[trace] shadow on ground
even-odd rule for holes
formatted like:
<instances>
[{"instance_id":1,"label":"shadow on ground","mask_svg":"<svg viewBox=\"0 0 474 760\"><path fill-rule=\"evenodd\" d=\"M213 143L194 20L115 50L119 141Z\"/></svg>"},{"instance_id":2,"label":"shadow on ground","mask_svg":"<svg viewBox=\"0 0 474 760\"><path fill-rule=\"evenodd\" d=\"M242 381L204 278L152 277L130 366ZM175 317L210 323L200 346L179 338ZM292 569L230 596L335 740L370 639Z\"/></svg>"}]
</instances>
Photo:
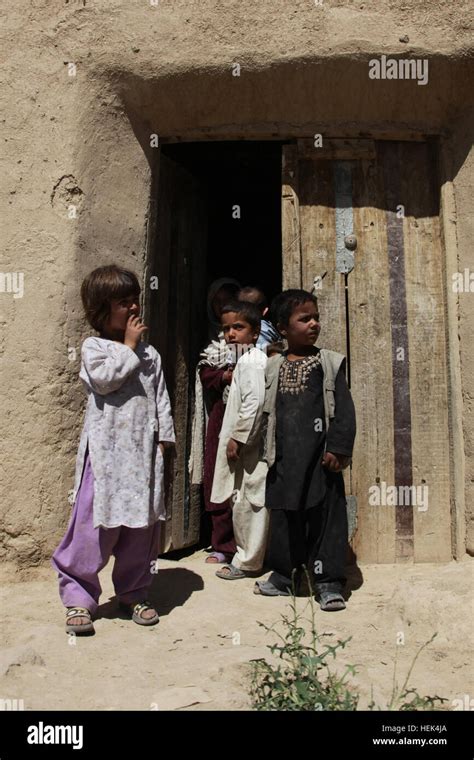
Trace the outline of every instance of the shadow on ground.
<instances>
[{"instance_id":1,"label":"shadow on ground","mask_svg":"<svg viewBox=\"0 0 474 760\"><path fill-rule=\"evenodd\" d=\"M176 607L183 606L193 593L204 589L204 583L201 576L185 568L170 568L159 571L154 578L148 596L149 601L155 606L161 616L166 616ZM99 605L95 618L97 620L102 618L113 619L127 617L118 609L117 597L111 597L107 603Z\"/></svg>"}]
</instances>

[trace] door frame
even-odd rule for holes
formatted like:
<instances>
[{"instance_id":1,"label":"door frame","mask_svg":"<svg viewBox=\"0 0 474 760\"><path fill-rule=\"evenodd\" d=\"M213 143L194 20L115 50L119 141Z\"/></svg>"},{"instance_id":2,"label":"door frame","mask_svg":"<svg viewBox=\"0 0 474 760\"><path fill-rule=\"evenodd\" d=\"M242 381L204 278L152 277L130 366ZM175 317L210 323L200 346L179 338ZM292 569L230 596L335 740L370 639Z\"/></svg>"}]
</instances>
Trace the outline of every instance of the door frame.
<instances>
[{"instance_id":1,"label":"door frame","mask_svg":"<svg viewBox=\"0 0 474 760\"><path fill-rule=\"evenodd\" d=\"M446 319L446 333L448 384L448 402L451 512L451 542L453 558L460 559L465 554L466 538L465 465L465 449L462 422L463 403L462 388L461 355L458 336L459 302L452 288L450 273L458 270L458 248L455 229L456 209L454 188L450 172L450 132L446 129L401 130L373 129L362 130L333 127L323 131L324 139L425 142L430 141L436 144L438 159L437 191L439 195L439 217L444 268ZM313 138L312 130L305 126L289 128L279 124L270 129L264 125L248 124L244 129L232 131L227 128L207 130L190 130L182 133L160 137L160 145L185 143L235 141L276 141L294 144L301 138L309 140ZM143 306L145 319L149 319L150 310L149 279L153 272L155 250L160 152L158 148L151 170L150 194L147 221L145 262L143 272Z\"/></svg>"}]
</instances>

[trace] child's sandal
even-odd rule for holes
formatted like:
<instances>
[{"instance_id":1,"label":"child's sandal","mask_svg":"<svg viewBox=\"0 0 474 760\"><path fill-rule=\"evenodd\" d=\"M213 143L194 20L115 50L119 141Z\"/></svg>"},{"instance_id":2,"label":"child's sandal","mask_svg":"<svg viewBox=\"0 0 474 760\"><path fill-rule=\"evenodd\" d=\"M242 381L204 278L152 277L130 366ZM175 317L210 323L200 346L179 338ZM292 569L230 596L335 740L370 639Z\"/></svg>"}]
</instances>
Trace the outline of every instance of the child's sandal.
<instances>
[{"instance_id":1,"label":"child's sandal","mask_svg":"<svg viewBox=\"0 0 474 760\"><path fill-rule=\"evenodd\" d=\"M215 575L220 578L230 580L241 579L247 577L246 573L242 571L231 563L230 563L223 566L220 570L216 571Z\"/></svg>"},{"instance_id":2,"label":"child's sandal","mask_svg":"<svg viewBox=\"0 0 474 760\"><path fill-rule=\"evenodd\" d=\"M78 635L90 633L94 633L95 631L92 621L91 614L87 608L79 607L71 607L67 609L66 616L66 622L65 629L68 634L72 633ZM72 624L67 621L75 617L82 617L87 619L88 623Z\"/></svg>"},{"instance_id":3,"label":"child's sandal","mask_svg":"<svg viewBox=\"0 0 474 760\"><path fill-rule=\"evenodd\" d=\"M134 604L127 604L120 602L119 605L121 609L129 615L131 615L132 621L139 625L149 626L157 624L159 622L159 618L158 614L151 603L145 599L144 601ZM152 618L143 618L142 613L150 609L156 613Z\"/></svg>"},{"instance_id":4,"label":"child's sandal","mask_svg":"<svg viewBox=\"0 0 474 760\"><path fill-rule=\"evenodd\" d=\"M254 594L266 596L290 596L289 588L285 590L276 586L268 580L265 581L256 581L253 591Z\"/></svg>"},{"instance_id":5,"label":"child's sandal","mask_svg":"<svg viewBox=\"0 0 474 760\"><path fill-rule=\"evenodd\" d=\"M317 583L315 589L316 597L319 601L321 610L326 611L337 611L344 610L346 606L344 598L342 594L342 587L340 583L334 582L328 582L326 583Z\"/></svg>"}]
</instances>

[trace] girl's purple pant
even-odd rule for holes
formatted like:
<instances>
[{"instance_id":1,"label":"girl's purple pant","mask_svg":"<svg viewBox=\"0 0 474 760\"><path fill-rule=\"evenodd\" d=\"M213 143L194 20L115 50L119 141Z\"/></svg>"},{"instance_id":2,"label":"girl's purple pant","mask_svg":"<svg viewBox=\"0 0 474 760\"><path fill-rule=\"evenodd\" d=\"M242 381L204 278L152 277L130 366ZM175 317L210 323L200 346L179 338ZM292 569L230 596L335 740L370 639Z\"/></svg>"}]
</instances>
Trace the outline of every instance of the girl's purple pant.
<instances>
[{"instance_id":1,"label":"girl's purple pant","mask_svg":"<svg viewBox=\"0 0 474 760\"><path fill-rule=\"evenodd\" d=\"M80 487L78 491L70 522L66 533L53 555L52 564L59 575L59 591L62 602L67 607L83 606L92 613L96 611L101 591L98 575L113 554L115 558L112 578L116 594L120 601L126 603L134 603L146 599L153 576L152 572L157 572L156 560L159 552L160 521L149 527L139 528L129 528L124 526L108 529L93 527L93 507L94 479L89 457L87 453Z\"/></svg>"}]
</instances>

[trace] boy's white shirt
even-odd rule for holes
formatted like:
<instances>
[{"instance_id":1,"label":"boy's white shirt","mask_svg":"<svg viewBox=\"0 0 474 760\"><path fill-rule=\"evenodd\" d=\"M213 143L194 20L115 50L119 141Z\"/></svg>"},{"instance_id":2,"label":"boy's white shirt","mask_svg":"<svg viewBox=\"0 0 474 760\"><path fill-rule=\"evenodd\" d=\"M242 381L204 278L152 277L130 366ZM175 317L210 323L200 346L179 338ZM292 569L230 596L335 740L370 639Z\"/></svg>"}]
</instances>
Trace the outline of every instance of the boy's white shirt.
<instances>
[{"instance_id":1,"label":"boy's white shirt","mask_svg":"<svg viewBox=\"0 0 474 760\"><path fill-rule=\"evenodd\" d=\"M267 360L266 354L254 346L240 358L235 367L219 439L211 498L212 503L222 503L231 497L236 489L236 483L241 480L241 489L245 489L245 496L253 506L264 506L266 476L268 469L267 464L259 459L261 443L259 434L265 396L265 371ZM226 452L227 445L230 438L237 440L243 445L237 462L228 462Z\"/></svg>"}]
</instances>

